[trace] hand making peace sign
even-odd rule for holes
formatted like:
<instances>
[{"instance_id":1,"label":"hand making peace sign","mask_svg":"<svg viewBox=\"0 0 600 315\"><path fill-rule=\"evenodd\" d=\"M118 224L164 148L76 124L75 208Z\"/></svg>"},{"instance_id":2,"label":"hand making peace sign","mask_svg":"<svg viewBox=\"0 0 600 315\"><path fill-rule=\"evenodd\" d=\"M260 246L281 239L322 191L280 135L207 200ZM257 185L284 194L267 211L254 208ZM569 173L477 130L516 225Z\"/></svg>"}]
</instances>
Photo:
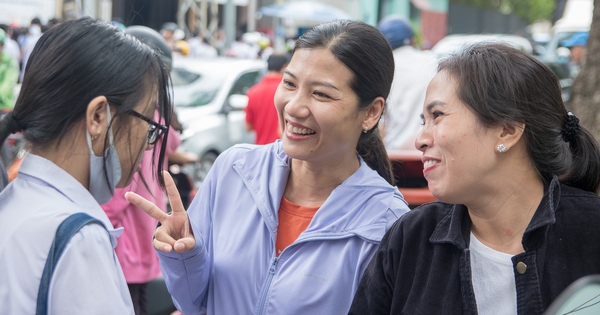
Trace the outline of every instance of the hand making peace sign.
<instances>
[{"instance_id":1,"label":"hand making peace sign","mask_svg":"<svg viewBox=\"0 0 600 315\"><path fill-rule=\"evenodd\" d=\"M163 171L164 178L168 197L173 211L170 215L165 213L159 208L151 202L133 192L128 192L124 195L127 200L141 209L149 215L160 222L162 224L156 230L154 235L153 246L158 250L164 252L170 252L174 249L178 253L184 252L192 249L195 245L195 239L190 224L188 216L183 206L179 193L171 176L167 171Z\"/></svg>"}]
</instances>

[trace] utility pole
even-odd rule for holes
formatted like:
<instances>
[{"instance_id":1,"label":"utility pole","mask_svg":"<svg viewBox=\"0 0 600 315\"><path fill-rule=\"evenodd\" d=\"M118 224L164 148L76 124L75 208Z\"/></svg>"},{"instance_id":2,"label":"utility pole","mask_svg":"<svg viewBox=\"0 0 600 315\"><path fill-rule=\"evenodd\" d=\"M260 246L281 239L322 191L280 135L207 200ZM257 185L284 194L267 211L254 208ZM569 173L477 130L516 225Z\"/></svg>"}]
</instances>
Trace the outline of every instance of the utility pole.
<instances>
[{"instance_id":1,"label":"utility pole","mask_svg":"<svg viewBox=\"0 0 600 315\"><path fill-rule=\"evenodd\" d=\"M236 8L234 4L233 0L228 0L225 6L224 15L224 20L225 32L226 36L225 49L231 48L231 42L235 41L236 35Z\"/></svg>"},{"instance_id":2,"label":"utility pole","mask_svg":"<svg viewBox=\"0 0 600 315\"><path fill-rule=\"evenodd\" d=\"M256 0L250 0L248 1L247 12L247 30L248 32L252 32L256 31L256 17L255 17L257 6Z\"/></svg>"}]
</instances>

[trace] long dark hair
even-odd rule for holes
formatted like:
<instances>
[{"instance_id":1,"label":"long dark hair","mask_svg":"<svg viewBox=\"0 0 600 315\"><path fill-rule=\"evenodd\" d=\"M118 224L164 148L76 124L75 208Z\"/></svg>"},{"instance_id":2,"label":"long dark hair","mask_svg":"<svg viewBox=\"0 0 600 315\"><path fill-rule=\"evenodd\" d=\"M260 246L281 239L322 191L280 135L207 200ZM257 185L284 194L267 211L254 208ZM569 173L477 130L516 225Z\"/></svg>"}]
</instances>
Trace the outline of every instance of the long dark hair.
<instances>
[{"instance_id":1,"label":"long dark hair","mask_svg":"<svg viewBox=\"0 0 600 315\"><path fill-rule=\"evenodd\" d=\"M119 124L114 124L113 130L116 138L129 134L130 130L129 125L134 117L125 114L134 108L147 96L157 93L157 111L166 125L170 123L172 112L171 99L168 89L170 82L170 76L160 56L152 49L131 36L106 23L86 17L80 19L63 23L49 30L38 41L28 61L21 90L12 114L22 129L23 136L33 148L44 148L51 145L59 146L65 134L79 122L85 115L88 103L98 96L105 96L111 107L116 108L116 113L109 124L113 125L114 117L120 116ZM153 162L157 171L156 175L160 183L164 187L161 169L168 137L166 133L163 137L158 161ZM0 142L4 141L10 133L8 123L3 120L0 124ZM128 152L133 155L141 152Z\"/></svg>"},{"instance_id":2,"label":"long dark hair","mask_svg":"<svg viewBox=\"0 0 600 315\"><path fill-rule=\"evenodd\" d=\"M358 108L364 110L372 103L374 99L380 96L387 100L389 94L394 73L394 62L392 50L384 36L374 27L363 22L352 20L337 20L332 22L321 24L308 31L299 38L293 50L303 49L326 48L353 72L353 77L350 82L350 86L359 98ZM386 180L391 184L396 185L388 155L379 132L378 123L366 133L361 133L356 150L370 168L375 170Z\"/></svg>"},{"instance_id":3,"label":"long dark hair","mask_svg":"<svg viewBox=\"0 0 600 315\"><path fill-rule=\"evenodd\" d=\"M582 126L565 128L568 122L575 119L570 117L562 100L560 84L555 74L537 58L501 43L482 43L468 47L459 53L440 62L438 70L447 72L456 80L458 88L457 94L460 100L472 110L484 126L496 126L502 124L512 125L525 124L524 137L529 155L537 171L546 184L556 175L565 184L596 193L600 185L600 152L598 144L591 134ZM565 129L572 129L573 135L565 139Z\"/></svg>"}]
</instances>

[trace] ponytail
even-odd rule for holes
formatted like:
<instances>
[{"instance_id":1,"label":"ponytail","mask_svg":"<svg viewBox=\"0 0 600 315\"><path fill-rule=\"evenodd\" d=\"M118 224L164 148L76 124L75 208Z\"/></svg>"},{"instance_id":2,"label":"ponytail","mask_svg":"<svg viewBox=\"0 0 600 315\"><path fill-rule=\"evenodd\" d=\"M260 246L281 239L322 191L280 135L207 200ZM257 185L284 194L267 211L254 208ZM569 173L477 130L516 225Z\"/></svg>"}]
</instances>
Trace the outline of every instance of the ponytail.
<instances>
[{"instance_id":1,"label":"ponytail","mask_svg":"<svg viewBox=\"0 0 600 315\"><path fill-rule=\"evenodd\" d=\"M0 120L0 144L6 143L5 142L11 133L9 130L9 125L5 118L1 119Z\"/></svg>"},{"instance_id":2,"label":"ponytail","mask_svg":"<svg viewBox=\"0 0 600 315\"><path fill-rule=\"evenodd\" d=\"M570 167L568 173L560 177L560 181L567 185L595 193L599 193L600 183L600 150L598 143L588 130L580 126L568 143L572 156L572 162Z\"/></svg>"},{"instance_id":3,"label":"ponytail","mask_svg":"<svg viewBox=\"0 0 600 315\"><path fill-rule=\"evenodd\" d=\"M378 128L378 124L370 130L365 133L361 133L358 143L357 148L358 153L369 167L378 172L378 174L394 187L396 184L390 161Z\"/></svg>"}]
</instances>

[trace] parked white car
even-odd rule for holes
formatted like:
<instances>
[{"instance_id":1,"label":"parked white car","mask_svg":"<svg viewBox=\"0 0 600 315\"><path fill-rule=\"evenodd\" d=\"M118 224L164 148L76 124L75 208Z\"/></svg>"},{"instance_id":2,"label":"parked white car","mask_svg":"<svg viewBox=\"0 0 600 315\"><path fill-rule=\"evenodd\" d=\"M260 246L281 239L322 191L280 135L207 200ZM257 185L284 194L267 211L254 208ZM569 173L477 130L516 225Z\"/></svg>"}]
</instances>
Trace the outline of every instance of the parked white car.
<instances>
[{"instance_id":1,"label":"parked white car","mask_svg":"<svg viewBox=\"0 0 600 315\"><path fill-rule=\"evenodd\" d=\"M440 59L458 51L468 45L474 44L476 43L489 41L496 42L503 42L529 54L533 54L533 48L530 42L525 38L520 36L501 34L455 34L446 36L432 47L431 51L436 54Z\"/></svg>"},{"instance_id":2,"label":"parked white car","mask_svg":"<svg viewBox=\"0 0 600 315\"><path fill-rule=\"evenodd\" d=\"M254 132L245 132L245 116L244 109L247 104L246 92L252 86L259 82L267 71L267 63L261 60L246 60L227 58L203 59L185 58L174 58L172 75L173 83L174 104L177 115L184 128L183 137L183 148L200 156L200 162L193 165L186 166L183 170L193 178L196 188L201 184L219 154L237 143L254 143Z\"/></svg>"}]
</instances>

